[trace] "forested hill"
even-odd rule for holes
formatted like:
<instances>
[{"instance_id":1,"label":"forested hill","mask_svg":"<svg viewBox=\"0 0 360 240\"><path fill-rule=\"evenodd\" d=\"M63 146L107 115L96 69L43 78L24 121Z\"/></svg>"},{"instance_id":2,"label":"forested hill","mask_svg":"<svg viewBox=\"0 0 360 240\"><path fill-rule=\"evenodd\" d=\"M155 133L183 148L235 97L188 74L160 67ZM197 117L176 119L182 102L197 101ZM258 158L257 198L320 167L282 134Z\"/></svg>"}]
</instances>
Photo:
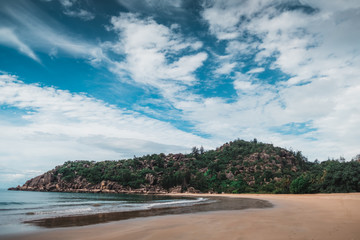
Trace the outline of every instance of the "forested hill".
<instances>
[{"instance_id":1,"label":"forested hill","mask_svg":"<svg viewBox=\"0 0 360 240\"><path fill-rule=\"evenodd\" d=\"M183 192L217 192L237 193L250 192L283 193L348 192L360 191L360 163L356 161L344 162L346 161L329 160L321 163L317 162L310 162L299 152L294 152L268 144L257 142L255 138L254 141L235 140L216 149L207 151L193 147L191 154L153 154L126 160L97 162L93 161L69 161L44 174L27 181L23 186L19 186L10 190L56 191L79 192L122 192L145 193Z\"/></svg>"}]
</instances>

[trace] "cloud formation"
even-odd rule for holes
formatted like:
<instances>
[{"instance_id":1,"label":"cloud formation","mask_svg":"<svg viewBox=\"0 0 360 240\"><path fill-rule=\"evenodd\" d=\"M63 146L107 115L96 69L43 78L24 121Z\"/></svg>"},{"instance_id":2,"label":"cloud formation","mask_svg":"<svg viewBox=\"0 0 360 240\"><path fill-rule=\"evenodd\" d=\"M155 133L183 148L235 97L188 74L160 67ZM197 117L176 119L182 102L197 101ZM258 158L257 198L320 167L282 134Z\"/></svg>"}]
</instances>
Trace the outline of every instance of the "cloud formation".
<instances>
[{"instance_id":1,"label":"cloud formation","mask_svg":"<svg viewBox=\"0 0 360 240\"><path fill-rule=\"evenodd\" d=\"M0 44L6 45L16 49L23 54L24 54L30 58L38 62L40 62L39 58L36 55L33 50L19 39L12 29L6 28L0 28Z\"/></svg>"},{"instance_id":2,"label":"cloud formation","mask_svg":"<svg viewBox=\"0 0 360 240\"><path fill-rule=\"evenodd\" d=\"M184 87L192 85L196 82L196 78L193 73L197 69L202 66L207 57L206 53L198 50L202 47L202 43L193 39L186 39L180 34L176 32L179 26L175 25L169 27L156 23L152 18L140 19L138 15L130 13L121 13L119 17L112 17L111 21L112 25L111 30L116 31L119 35L119 41L114 43L108 43L106 46L111 48L113 51L126 57L125 61L114 63L115 67L112 70L123 76L128 75L133 81L159 89L164 96L171 97L175 94L184 89Z\"/></svg>"},{"instance_id":3,"label":"cloud formation","mask_svg":"<svg viewBox=\"0 0 360 240\"><path fill-rule=\"evenodd\" d=\"M312 157L333 156L337 153L350 158L355 155L357 138L354 134L360 134L355 126L355 119L360 117L358 113L359 100L354 96L354 90L359 88L359 68L360 64L358 55L360 48L355 39L359 39L360 31L353 28L360 19L360 4L353 0L338 4L322 1L315 3L304 1L298 3L287 1L221 1L209 1L205 5L202 15L209 25L209 31L227 46L228 59L241 59L246 56L253 55L254 62L258 67L245 72L238 68L234 70L234 88L238 90L238 101L229 104L220 99L206 100L189 111L190 118L200 123L200 127L207 132L215 128L214 134L225 132L225 136L230 136L233 131L241 137L249 133L256 136L256 132L266 140L282 144L287 142L302 149ZM272 126L280 126L296 122L310 123L316 131L292 139L271 132ZM253 75L269 70L279 70L290 77L281 79L270 85ZM207 113L211 108L227 110L214 111L217 116L207 116L218 123L211 123L201 118L205 114L198 114L200 108ZM316 142L316 149L306 142ZM230 125L235 127L232 131L228 131Z\"/></svg>"},{"instance_id":4,"label":"cloud formation","mask_svg":"<svg viewBox=\"0 0 360 240\"><path fill-rule=\"evenodd\" d=\"M95 18L95 14L90 12L86 10L81 8L80 3L76 0L60 0L60 3L63 5L64 9L63 13L66 15L79 18L85 21L89 21L94 19Z\"/></svg>"},{"instance_id":5,"label":"cloud formation","mask_svg":"<svg viewBox=\"0 0 360 240\"><path fill-rule=\"evenodd\" d=\"M83 39L70 31L59 22L53 19L53 18L30 1L22 1L17 4L14 2L7 2L0 11L6 16L6 22L8 27L4 28L8 33L10 30L10 34L4 41L10 37L13 45L15 44L19 47L26 38L27 45L22 45L23 52L33 59L38 61L34 52L39 51L54 56L58 54L65 54L79 58L85 58L91 63L95 64L105 59L101 49L94 43ZM18 29L20 30L16 35L10 28ZM4 24L0 23L0 27Z\"/></svg>"},{"instance_id":6,"label":"cloud formation","mask_svg":"<svg viewBox=\"0 0 360 240\"><path fill-rule=\"evenodd\" d=\"M0 128L1 134L0 143L3 148L1 166L18 166L18 171L32 170L36 171L40 167L44 171L62 163L67 160L84 159L100 160L117 158L118 159L129 158L136 154L141 155L158 152L187 151L200 142L207 142L207 140L176 129L169 124L142 116L135 112L118 108L82 94L73 94L67 91L33 84L26 84L20 81L14 76L3 74L0 77L0 105L15 108L16 115L8 121L6 115L2 117Z\"/></svg>"},{"instance_id":7,"label":"cloud formation","mask_svg":"<svg viewBox=\"0 0 360 240\"><path fill-rule=\"evenodd\" d=\"M259 140L302 151L311 160L343 156L350 159L357 154L360 132L358 125L360 100L357 95L360 89L360 51L359 40L360 5L358 1L284 1L280 0L268 1L255 0L247 1L228 0L204 1L118 1L113 3L122 9L109 14L88 13L83 2L72 0L57 1L61 16L78 23L77 28L66 26L32 1L6 2L0 10L0 44L16 50L28 58L46 65L44 54L51 55L51 61L68 58L88 63L104 75L111 74L111 79L101 78L102 82L111 81L112 92L125 98L130 91L136 91L135 98L127 109L120 105L112 105L85 94L79 94L41 84L26 84L14 76L3 73L0 79L0 105L3 109L0 122L1 142L6 148L0 157L19 163L29 156L33 159L24 165L28 170L47 169L68 159L111 159L156 152L175 152L184 151L194 145L203 145L209 148L236 138ZM78 26L86 26L84 20L90 20L97 17L88 28L102 33L96 39ZM188 26L189 16L195 25ZM29 77L20 75L21 80ZM29 82L38 82L36 78Z\"/></svg>"}]
</instances>

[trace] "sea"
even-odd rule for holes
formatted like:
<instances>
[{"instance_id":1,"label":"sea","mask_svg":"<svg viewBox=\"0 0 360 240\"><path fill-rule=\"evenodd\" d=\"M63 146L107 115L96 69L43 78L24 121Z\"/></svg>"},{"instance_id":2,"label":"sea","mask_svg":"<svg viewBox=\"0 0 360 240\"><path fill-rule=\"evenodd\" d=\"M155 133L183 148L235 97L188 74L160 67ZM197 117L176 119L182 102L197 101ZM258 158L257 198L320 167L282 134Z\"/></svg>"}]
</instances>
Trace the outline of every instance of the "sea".
<instances>
[{"instance_id":1,"label":"sea","mask_svg":"<svg viewBox=\"0 0 360 240\"><path fill-rule=\"evenodd\" d=\"M53 192L12 191L10 191L4 189L0 191L0 235L23 234L31 232L44 230L42 228L31 223L31 221L43 219L47 219L71 216L76 216L118 212L127 212L159 208L178 207L199 204L208 200L204 198L193 198L175 197L156 195L111 194L107 193L75 193Z\"/></svg>"}]
</instances>

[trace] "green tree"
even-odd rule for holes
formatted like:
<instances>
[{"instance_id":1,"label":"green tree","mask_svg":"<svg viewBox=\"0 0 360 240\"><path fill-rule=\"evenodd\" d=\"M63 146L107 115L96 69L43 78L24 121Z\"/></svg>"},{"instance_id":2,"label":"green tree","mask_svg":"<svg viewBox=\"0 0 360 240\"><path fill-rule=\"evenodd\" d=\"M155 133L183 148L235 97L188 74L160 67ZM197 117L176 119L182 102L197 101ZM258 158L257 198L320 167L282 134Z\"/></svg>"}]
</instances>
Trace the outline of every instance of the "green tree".
<instances>
[{"instance_id":1,"label":"green tree","mask_svg":"<svg viewBox=\"0 0 360 240\"><path fill-rule=\"evenodd\" d=\"M308 193L309 191L310 182L309 181L306 177L302 176L301 176L292 181L292 183L290 185L290 192L294 194L301 194Z\"/></svg>"}]
</instances>

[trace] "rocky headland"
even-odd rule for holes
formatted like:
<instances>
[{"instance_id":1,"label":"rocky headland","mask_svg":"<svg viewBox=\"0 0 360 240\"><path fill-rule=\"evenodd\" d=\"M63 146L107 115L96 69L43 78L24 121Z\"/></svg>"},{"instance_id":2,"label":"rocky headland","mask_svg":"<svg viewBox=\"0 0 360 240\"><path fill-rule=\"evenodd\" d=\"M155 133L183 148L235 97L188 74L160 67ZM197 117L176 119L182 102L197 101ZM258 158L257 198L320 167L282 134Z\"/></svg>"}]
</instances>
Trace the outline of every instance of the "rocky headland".
<instances>
[{"instance_id":1,"label":"rocky headland","mask_svg":"<svg viewBox=\"0 0 360 240\"><path fill-rule=\"evenodd\" d=\"M237 140L227 143L216 149L207 151L193 147L191 154L153 154L126 160L96 162L83 160L66 162L43 174L27 181L24 185L8 189L10 190L71 192L114 193L140 193L145 194L168 193L242 193L251 192L274 193L302 193L333 192L353 192L360 191L360 162L355 160L348 162L341 160L330 160L322 162L309 162L300 152L296 152L268 144L258 142L255 138L254 141Z\"/></svg>"}]
</instances>

